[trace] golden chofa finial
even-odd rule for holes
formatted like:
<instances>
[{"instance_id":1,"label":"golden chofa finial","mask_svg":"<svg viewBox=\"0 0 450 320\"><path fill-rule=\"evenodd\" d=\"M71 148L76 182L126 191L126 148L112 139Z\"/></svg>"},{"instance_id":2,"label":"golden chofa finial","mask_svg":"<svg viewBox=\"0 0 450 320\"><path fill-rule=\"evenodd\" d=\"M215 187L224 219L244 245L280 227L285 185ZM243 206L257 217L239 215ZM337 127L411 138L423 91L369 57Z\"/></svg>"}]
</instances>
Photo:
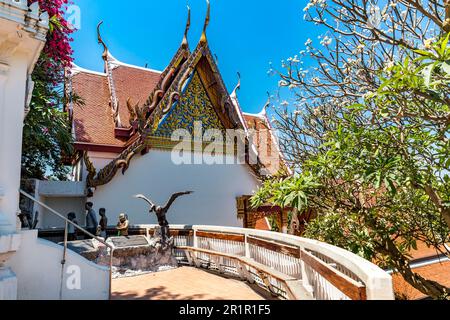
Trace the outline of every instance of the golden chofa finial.
<instances>
[{"instance_id":1,"label":"golden chofa finial","mask_svg":"<svg viewBox=\"0 0 450 320\"><path fill-rule=\"evenodd\" d=\"M231 95L232 96L236 97L237 95L237 91L240 90L241 86L241 77L240 72L237 72L238 82Z\"/></svg>"},{"instance_id":2,"label":"golden chofa finial","mask_svg":"<svg viewBox=\"0 0 450 320\"><path fill-rule=\"evenodd\" d=\"M207 12L206 16L203 30L202 35L200 41L200 43L204 44L207 42L206 31L210 21L210 1L208 0L206 0L207 4Z\"/></svg>"},{"instance_id":3,"label":"golden chofa finial","mask_svg":"<svg viewBox=\"0 0 450 320\"><path fill-rule=\"evenodd\" d=\"M191 10L189 6L187 6L188 12L188 16L187 20L186 25L184 36L182 44L183 47L186 48L188 47L188 38L187 40L189 29L190 29L191 21Z\"/></svg>"},{"instance_id":4,"label":"golden chofa finial","mask_svg":"<svg viewBox=\"0 0 450 320\"><path fill-rule=\"evenodd\" d=\"M266 112L266 110L270 107L271 103L271 96L269 92L267 92L268 98L268 99L266 103L263 108L262 113Z\"/></svg>"},{"instance_id":5,"label":"golden chofa finial","mask_svg":"<svg viewBox=\"0 0 450 320\"><path fill-rule=\"evenodd\" d=\"M97 25L97 29L98 43L102 45L104 49L104 51L102 55L104 61L105 60L106 62L108 55L108 49L106 45L101 36L100 29L100 28L103 23L103 21L102 21Z\"/></svg>"}]
</instances>

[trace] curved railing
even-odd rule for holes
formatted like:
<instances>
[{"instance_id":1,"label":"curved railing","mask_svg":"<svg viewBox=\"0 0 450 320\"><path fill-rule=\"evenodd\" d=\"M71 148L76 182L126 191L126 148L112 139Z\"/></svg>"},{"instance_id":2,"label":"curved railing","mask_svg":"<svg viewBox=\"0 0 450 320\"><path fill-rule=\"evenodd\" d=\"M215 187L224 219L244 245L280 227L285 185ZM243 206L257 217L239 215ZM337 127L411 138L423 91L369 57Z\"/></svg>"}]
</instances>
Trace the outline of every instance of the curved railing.
<instances>
[{"instance_id":1,"label":"curved railing","mask_svg":"<svg viewBox=\"0 0 450 320\"><path fill-rule=\"evenodd\" d=\"M171 232L175 239L177 258L182 262L192 264L196 266L217 270L222 273L227 273L242 277L244 271L247 275L244 280L252 280L261 286L275 294L286 299L292 299L295 288L310 295L312 299L323 300L390 300L394 299L392 280L390 275L372 263L346 250L321 242L289 235L271 232L248 229L224 227L172 225ZM155 226L146 225L138 228L145 229L146 235L152 235Z\"/></svg>"},{"instance_id":2,"label":"curved railing","mask_svg":"<svg viewBox=\"0 0 450 320\"><path fill-rule=\"evenodd\" d=\"M63 282L64 278L65 266L67 261L68 241L68 226L72 225L75 229L91 238L96 240L100 243L107 247L110 251L109 270L109 289L108 287L109 296L111 299L112 281L113 263L114 251L114 247L109 244L102 239L92 234L77 224L71 221L64 216L60 213L48 206L31 195L22 190L19 190L20 194L21 194L32 201L38 204L65 222L63 242L63 256L61 262L61 273L60 290L59 297L61 301L63 297Z\"/></svg>"},{"instance_id":3,"label":"curved railing","mask_svg":"<svg viewBox=\"0 0 450 320\"><path fill-rule=\"evenodd\" d=\"M372 263L348 251L322 242L279 233L239 228L207 226L171 225L171 234L175 240L175 253L179 262L209 269L235 276L251 283L255 283L279 297L286 299L347 300L394 300L391 276ZM139 225L130 227L130 234L152 236L156 225Z\"/></svg>"}]
</instances>

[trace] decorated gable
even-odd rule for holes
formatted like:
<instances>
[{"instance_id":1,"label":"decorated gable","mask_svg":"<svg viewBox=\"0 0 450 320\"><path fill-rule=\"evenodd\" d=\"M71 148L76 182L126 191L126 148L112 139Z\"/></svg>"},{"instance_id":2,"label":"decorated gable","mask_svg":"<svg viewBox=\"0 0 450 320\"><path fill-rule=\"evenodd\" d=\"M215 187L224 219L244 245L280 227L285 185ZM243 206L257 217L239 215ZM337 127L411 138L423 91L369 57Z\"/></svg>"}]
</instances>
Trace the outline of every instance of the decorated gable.
<instances>
[{"instance_id":1,"label":"decorated gable","mask_svg":"<svg viewBox=\"0 0 450 320\"><path fill-rule=\"evenodd\" d=\"M174 104L169 112L163 118L155 133L156 136L165 137L170 138L173 132L179 129L186 129L193 137L195 122L201 122L203 131L210 129L218 129L225 132L225 128L215 110L199 75L196 71L190 80L179 101Z\"/></svg>"}]
</instances>

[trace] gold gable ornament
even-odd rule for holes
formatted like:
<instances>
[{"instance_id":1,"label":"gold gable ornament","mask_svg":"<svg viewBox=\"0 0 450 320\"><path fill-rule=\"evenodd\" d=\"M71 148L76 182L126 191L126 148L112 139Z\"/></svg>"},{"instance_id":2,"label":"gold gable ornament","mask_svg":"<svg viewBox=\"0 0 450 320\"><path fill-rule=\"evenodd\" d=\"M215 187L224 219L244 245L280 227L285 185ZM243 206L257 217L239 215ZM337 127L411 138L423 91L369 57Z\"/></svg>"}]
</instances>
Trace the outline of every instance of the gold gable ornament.
<instances>
[{"instance_id":1,"label":"gold gable ornament","mask_svg":"<svg viewBox=\"0 0 450 320\"><path fill-rule=\"evenodd\" d=\"M239 220L241 220L245 219L246 215L248 212L248 203L251 196L242 196L236 198L237 206L237 216Z\"/></svg>"}]
</instances>

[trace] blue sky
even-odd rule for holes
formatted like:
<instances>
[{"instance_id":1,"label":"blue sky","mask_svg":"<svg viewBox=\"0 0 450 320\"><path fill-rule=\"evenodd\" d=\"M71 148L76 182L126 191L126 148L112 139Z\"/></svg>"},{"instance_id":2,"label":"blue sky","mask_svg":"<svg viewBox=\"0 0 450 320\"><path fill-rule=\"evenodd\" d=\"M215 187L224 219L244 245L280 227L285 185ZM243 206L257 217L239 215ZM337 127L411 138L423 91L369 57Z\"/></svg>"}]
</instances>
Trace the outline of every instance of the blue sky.
<instances>
[{"instance_id":1,"label":"blue sky","mask_svg":"<svg viewBox=\"0 0 450 320\"><path fill-rule=\"evenodd\" d=\"M211 0L211 20L208 30L208 38L211 50L217 55L220 70L229 91L232 91L237 81L236 71L240 71L242 78L242 86L238 96L245 112L259 112L267 99L267 91L275 94L279 78L267 74L270 61L277 68L282 60L294 55L304 48L304 44L308 38L317 38L318 30L311 24L303 21L303 10L307 0ZM81 8L81 29L75 33L73 44L75 63L81 67L99 71L103 69L101 57L102 49L97 43L96 34L96 24L103 19L102 35L112 54L121 61L128 63L160 70L165 68L180 45L183 35L187 12L185 0L140 0L134 1L104 0L75 0L75 4ZM206 0L189 0L192 15L189 39L191 49L195 48L201 35L206 9Z\"/></svg>"}]
</instances>

